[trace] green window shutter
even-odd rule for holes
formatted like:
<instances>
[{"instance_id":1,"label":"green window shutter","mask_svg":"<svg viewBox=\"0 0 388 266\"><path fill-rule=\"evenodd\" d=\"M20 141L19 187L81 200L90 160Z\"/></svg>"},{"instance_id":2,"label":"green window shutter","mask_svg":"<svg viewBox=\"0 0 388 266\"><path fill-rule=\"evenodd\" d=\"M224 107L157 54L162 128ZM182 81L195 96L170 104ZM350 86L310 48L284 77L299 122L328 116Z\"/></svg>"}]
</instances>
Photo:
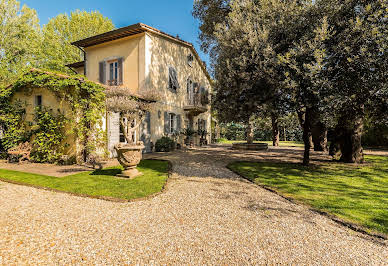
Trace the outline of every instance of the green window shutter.
<instances>
[{"instance_id":1,"label":"green window shutter","mask_svg":"<svg viewBox=\"0 0 388 266\"><path fill-rule=\"evenodd\" d=\"M177 121L177 131L180 132L181 132L181 115L178 114L176 117Z\"/></svg>"},{"instance_id":2,"label":"green window shutter","mask_svg":"<svg viewBox=\"0 0 388 266\"><path fill-rule=\"evenodd\" d=\"M169 130L170 128L169 115L167 112L164 112L164 132L165 134L169 134L170 133Z\"/></svg>"},{"instance_id":3,"label":"green window shutter","mask_svg":"<svg viewBox=\"0 0 388 266\"><path fill-rule=\"evenodd\" d=\"M102 84L106 84L105 76L106 77L105 71L106 69L106 63L105 61L101 61L100 63L99 61L99 82Z\"/></svg>"},{"instance_id":4,"label":"green window shutter","mask_svg":"<svg viewBox=\"0 0 388 266\"><path fill-rule=\"evenodd\" d=\"M118 61L118 68L119 76L118 85L122 85L123 83L123 58L119 58Z\"/></svg>"}]
</instances>

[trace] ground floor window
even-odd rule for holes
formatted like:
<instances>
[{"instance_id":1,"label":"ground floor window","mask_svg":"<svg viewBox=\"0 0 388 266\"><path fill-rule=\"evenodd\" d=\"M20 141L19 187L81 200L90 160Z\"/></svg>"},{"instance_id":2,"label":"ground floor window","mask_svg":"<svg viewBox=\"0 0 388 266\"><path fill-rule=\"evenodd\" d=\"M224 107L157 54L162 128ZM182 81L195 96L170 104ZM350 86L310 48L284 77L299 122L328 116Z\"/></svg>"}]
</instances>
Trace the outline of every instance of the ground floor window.
<instances>
[{"instance_id":1,"label":"ground floor window","mask_svg":"<svg viewBox=\"0 0 388 266\"><path fill-rule=\"evenodd\" d=\"M169 127L170 133L174 133L176 130L176 115L174 113L170 113L169 116L169 123L170 129Z\"/></svg>"},{"instance_id":2,"label":"ground floor window","mask_svg":"<svg viewBox=\"0 0 388 266\"><path fill-rule=\"evenodd\" d=\"M198 130L206 130L206 120L202 119L198 119Z\"/></svg>"}]
</instances>

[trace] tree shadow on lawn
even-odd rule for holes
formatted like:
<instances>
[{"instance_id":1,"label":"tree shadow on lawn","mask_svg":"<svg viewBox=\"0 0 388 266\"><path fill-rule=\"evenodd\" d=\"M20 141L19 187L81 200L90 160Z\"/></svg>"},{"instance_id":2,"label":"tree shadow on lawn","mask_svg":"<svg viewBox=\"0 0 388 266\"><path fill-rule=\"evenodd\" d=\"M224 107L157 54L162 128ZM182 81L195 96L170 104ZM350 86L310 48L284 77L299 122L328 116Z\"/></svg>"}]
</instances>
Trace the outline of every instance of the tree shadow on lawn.
<instances>
[{"instance_id":1,"label":"tree shadow on lawn","mask_svg":"<svg viewBox=\"0 0 388 266\"><path fill-rule=\"evenodd\" d=\"M150 170L158 172L159 174L163 174L166 173L165 165L166 161L161 160L145 159L147 160L142 160L137 167L140 172L143 170L144 171ZM124 168L121 166L112 166L114 167L109 167L107 168L94 170L94 171L90 173L90 175L111 176L115 176L123 171Z\"/></svg>"},{"instance_id":2,"label":"tree shadow on lawn","mask_svg":"<svg viewBox=\"0 0 388 266\"><path fill-rule=\"evenodd\" d=\"M288 197L303 201L315 207L341 216L353 220L357 220L368 227L373 229L377 229L386 233L387 232L388 214L384 212L387 208L388 201L386 197L388 193L388 173L383 169L388 160L384 159L378 162L376 161L363 166L359 166L339 164L331 164L317 165L313 167L305 167L299 164L267 162L237 162L230 165L231 169L239 173L250 180L258 184L275 189Z\"/></svg>"}]
</instances>

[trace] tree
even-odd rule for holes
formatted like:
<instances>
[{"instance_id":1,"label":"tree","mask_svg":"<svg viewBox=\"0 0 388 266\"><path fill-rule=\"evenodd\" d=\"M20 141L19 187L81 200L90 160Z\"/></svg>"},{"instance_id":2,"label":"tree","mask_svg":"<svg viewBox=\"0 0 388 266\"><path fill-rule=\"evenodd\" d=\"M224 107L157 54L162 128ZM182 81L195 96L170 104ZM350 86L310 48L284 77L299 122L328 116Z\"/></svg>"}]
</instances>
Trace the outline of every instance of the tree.
<instances>
[{"instance_id":1,"label":"tree","mask_svg":"<svg viewBox=\"0 0 388 266\"><path fill-rule=\"evenodd\" d=\"M109 31L113 30L114 26L111 20L105 17L97 11L87 12L78 10L69 14L61 14L49 20L47 24L43 26L42 59L41 66L45 68L66 72L71 71L64 65L84 60L84 56L82 51L70 44L72 42Z\"/></svg>"},{"instance_id":2,"label":"tree","mask_svg":"<svg viewBox=\"0 0 388 266\"><path fill-rule=\"evenodd\" d=\"M151 110L154 102L158 100L158 94L153 91L149 91L143 92L140 97L133 96L130 89L121 87L112 87L105 90L107 101L107 111L111 112L115 112L120 114L120 125L125 138L127 143L131 145L135 144L133 136L136 131L142 123L146 117L147 112Z\"/></svg>"},{"instance_id":3,"label":"tree","mask_svg":"<svg viewBox=\"0 0 388 266\"><path fill-rule=\"evenodd\" d=\"M388 2L383 0L363 1L350 0L352 1L321 1L317 4L325 5L329 15L328 19L333 31L332 35L324 42L326 50L325 67L321 72L319 78L324 81L321 92L323 109L332 120L337 121L335 142L339 144L342 161L359 163L363 161L363 154L361 142L364 121L366 114L388 124L388 98L387 69L388 31L387 25L388 9Z\"/></svg>"},{"instance_id":4,"label":"tree","mask_svg":"<svg viewBox=\"0 0 388 266\"><path fill-rule=\"evenodd\" d=\"M0 87L8 85L13 82L16 78L28 68L36 66L38 58L37 57L40 44L40 28L38 18L35 10L31 9L24 5L20 8L20 3L15 0L0 0L0 82Z\"/></svg>"},{"instance_id":5,"label":"tree","mask_svg":"<svg viewBox=\"0 0 388 266\"><path fill-rule=\"evenodd\" d=\"M230 4L231 0L195 0L192 15L200 21L200 33L199 37L201 42L201 49L207 52L211 52L215 45L217 47L217 41L215 37L216 26L219 24L224 24L226 21L226 19L231 10Z\"/></svg>"}]
</instances>

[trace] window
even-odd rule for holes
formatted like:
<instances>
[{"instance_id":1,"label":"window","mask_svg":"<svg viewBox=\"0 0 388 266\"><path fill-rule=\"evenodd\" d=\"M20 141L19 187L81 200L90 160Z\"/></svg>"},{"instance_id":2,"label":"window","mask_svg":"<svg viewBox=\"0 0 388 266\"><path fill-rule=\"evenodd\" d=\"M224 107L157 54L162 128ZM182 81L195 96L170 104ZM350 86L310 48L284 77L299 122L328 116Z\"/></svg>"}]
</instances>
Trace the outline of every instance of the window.
<instances>
[{"instance_id":1,"label":"window","mask_svg":"<svg viewBox=\"0 0 388 266\"><path fill-rule=\"evenodd\" d=\"M190 105L194 105L194 98L193 83L191 79L188 79L187 82L187 96L188 104Z\"/></svg>"},{"instance_id":2,"label":"window","mask_svg":"<svg viewBox=\"0 0 388 266\"><path fill-rule=\"evenodd\" d=\"M190 53L187 57L188 65L192 67L192 66L194 59L193 55Z\"/></svg>"},{"instance_id":3,"label":"window","mask_svg":"<svg viewBox=\"0 0 388 266\"><path fill-rule=\"evenodd\" d=\"M179 87L178 79L177 78L177 74L176 70L172 67L169 67L169 86L168 84L169 89L170 89L176 92L176 91Z\"/></svg>"},{"instance_id":4,"label":"window","mask_svg":"<svg viewBox=\"0 0 388 266\"><path fill-rule=\"evenodd\" d=\"M119 85L119 65L117 60L109 62L109 75L108 84L111 86L115 86Z\"/></svg>"},{"instance_id":5,"label":"window","mask_svg":"<svg viewBox=\"0 0 388 266\"><path fill-rule=\"evenodd\" d=\"M206 130L206 121L203 119L198 119L198 129L199 131L204 130Z\"/></svg>"},{"instance_id":6,"label":"window","mask_svg":"<svg viewBox=\"0 0 388 266\"><path fill-rule=\"evenodd\" d=\"M170 133L174 133L176 130L176 115L172 113L170 113L169 116L169 127L170 125L169 131Z\"/></svg>"},{"instance_id":7,"label":"window","mask_svg":"<svg viewBox=\"0 0 388 266\"><path fill-rule=\"evenodd\" d=\"M42 106L42 95L36 95L35 98L35 107Z\"/></svg>"}]
</instances>

